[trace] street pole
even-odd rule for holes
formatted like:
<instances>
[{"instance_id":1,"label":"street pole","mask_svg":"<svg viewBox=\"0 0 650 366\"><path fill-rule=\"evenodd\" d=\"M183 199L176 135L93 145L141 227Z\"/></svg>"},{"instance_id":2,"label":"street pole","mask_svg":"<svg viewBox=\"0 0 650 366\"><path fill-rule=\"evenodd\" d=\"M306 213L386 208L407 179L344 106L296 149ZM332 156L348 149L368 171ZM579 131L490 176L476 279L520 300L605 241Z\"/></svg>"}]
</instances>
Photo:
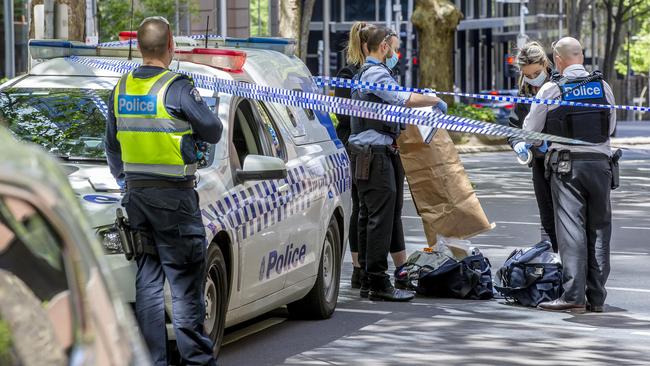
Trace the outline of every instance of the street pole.
<instances>
[{"instance_id":1,"label":"street pole","mask_svg":"<svg viewBox=\"0 0 650 366\"><path fill-rule=\"evenodd\" d=\"M15 78L15 59L14 20L14 15L13 0L3 0L4 25L5 45L5 77L10 78Z\"/></svg>"},{"instance_id":2,"label":"street pole","mask_svg":"<svg viewBox=\"0 0 650 366\"><path fill-rule=\"evenodd\" d=\"M559 35L558 39L562 38L563 36L563 1L565 0L559 0L559 26L558 24L559 30Z\"/></svg>"},{"instance_id":3,"label":"street pole","mask_svg":"<svg viewBox=\"0 0 650 366\"><path fill-rule=\"evenodd\" d=\"M592 68L592 72L597 69L596 68L596 36L597 28L595 16L596 16L595 9L595 2L596 1L592 0L591 9L591 46Z\"/></svg>"},{"instance_id":4,"label":"street pole","mask_svg":"<svg viewBox=\"0 0 650 366\"><path fill-rule=\"evenodd\" d=\"M227 11L226 0L220 0L219 4L220 18L220 34L222 37L226 37L227 33Z\"/></svg>"},{"instance_id":5,"label":"street pole","mask_svg":"<svg viewBox=\"0 0 650 366\"><path fill-rule=\"evenodd\" d=\"M385 0L385 18L386 27L391 27L392 25L392 0ZM323 1L326 2L328 1Z\"/></svg>"},{"instance_id":6,"label":"street pole","mask_svg":"<svg viewBox=\"0 0 650 366\"><path fill-rule=\"evenodd\" d=\"M525 4L529 0L521 0L520 5L520 32L517 38L517 47L522 50L528 40L526 33L525 24L525 18L528 13L528 9Z\"/></svg>"},{"instance_id":7,"label":"street pole","mask_svg":"<svg viewBox=\"0 0 650 366\"><path fill-rule=\"evenodd\" d=\"M630 83L631 71L630 51L631 39L631 20L628 24L627 37L627 47L626 58L627 68L625 84L626 88L626 104L630 105L631 97ZM630 120L634 119L634 112L628 110L626 116L627 120ZM629 118L631 114L632 118Z\"/></svg>"},{"instance_id":8,"label":"street pole","mask_svg":"<svg viewBox=\"0 0 650 366\"><path fill-rule=\"evenodd\" d=\"M323 3L323 73L322 75L326 76L330 75L330 15L330 1L326 0Z\"/></svg>"},{"instance_id":9,"label":"street pole","mask_svg":"<svg viewBox=\"0 0 650 366\"><path fill-rule=\"evenodd\" d=\"M412 87L413 61L413 51L412 47L413 37L413 26L411 20L413 14L414 0L408 0L407 5L407 12L406 35L406 53L405 62L407 62L406 67L405 85L408 87Z\"/></svg>"}]
</instances>

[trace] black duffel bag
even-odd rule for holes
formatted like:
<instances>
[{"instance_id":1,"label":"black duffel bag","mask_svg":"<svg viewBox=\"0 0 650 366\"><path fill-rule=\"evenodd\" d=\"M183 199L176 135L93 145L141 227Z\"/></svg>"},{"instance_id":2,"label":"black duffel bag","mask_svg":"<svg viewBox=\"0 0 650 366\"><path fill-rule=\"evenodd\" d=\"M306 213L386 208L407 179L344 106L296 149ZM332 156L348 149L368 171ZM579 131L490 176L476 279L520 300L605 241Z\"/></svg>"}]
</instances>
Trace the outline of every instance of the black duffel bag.
<instances>
[{"instance_id":1,"label":"black duffel bag","mask_svg":"<svg viewBox=\"0 0 650 366\"><path fill-rule=\"evenodd\" d=\"M458 298L463 299L489 299L493 298L491 268L490 261L477 251L472 255L459 260L444 252L434 251L417 251L409 257L404 268L408 271L411 285L416 292L425 296Z\"/></svg>"},{"instance_id":2,"label":"black duffel bag","mask_svg":"<svg viewBox=\"0 0 650 366\"><path fill-rule=\"evenodd\" d=\"M562 295L562 265L558 255L551 251L551 243L544 241L532 247L513 251L503 265L496 273L498 285L494 288L507 299L524 306L536 307L541 302L553 301Z\"/></svg>"}]
</instances>

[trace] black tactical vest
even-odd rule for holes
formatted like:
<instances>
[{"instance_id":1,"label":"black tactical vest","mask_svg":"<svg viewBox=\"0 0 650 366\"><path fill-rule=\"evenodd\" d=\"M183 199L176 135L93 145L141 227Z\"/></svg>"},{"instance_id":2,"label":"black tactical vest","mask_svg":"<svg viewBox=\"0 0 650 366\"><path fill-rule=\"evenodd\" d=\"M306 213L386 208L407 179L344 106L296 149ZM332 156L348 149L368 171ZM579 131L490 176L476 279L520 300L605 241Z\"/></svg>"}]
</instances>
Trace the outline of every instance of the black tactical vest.
<instances>
[{"instance_id":1,"label":"black tactical vest","mask_svg":"<svg viewBox=\"0 0 650 366\"><path fill-rule=\"evenodd\" d=\"M594 143L605 143L609 138L609 127L610 109L591 107L561 106L548 112L546 122L546 132L550 134ZM556 83L562 93L561 100L593 104L610 104L606 98L602 74L596 72L586 77L567 79L554 78L552 81Z\"/></svg>"},{"instance_id":2,"label":"black tactical vest","mask_svg":"<svg viewBox=\"0 0 650 366\"><path fill-rule=\"evenodd\" d=\"M351 134L357 134L369 130L374 130L380 133L391 137L396 140L399 136L401 131L399 123L391 122L387 122L380 120L357 117L352 116L351 119ZM352 89L351 99L366 101L384 104L389 104L377 96L371 93L362 94L359 88ZM390 74L390 70L385 65L381 64L365 64L354 77L354 80L360 80L364 72L373 67L384 67Z\"/></svg>"}]
</instances>

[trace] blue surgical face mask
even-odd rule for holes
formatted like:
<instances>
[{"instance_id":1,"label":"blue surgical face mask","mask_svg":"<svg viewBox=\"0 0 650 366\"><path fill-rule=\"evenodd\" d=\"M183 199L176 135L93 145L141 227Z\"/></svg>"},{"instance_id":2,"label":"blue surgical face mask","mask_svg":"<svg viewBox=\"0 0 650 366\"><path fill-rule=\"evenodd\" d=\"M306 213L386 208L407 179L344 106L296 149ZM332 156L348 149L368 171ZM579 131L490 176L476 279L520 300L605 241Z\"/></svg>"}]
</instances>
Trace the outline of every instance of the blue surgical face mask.
<instances>
[{"instance_id":1,"label":"blue surgical face mask","mask_svg":"<svg viewBox=\"0 0 650 366\"><path fill-rule=\"evenodd\" d=\"M389 69L393 69L397 64L399 59L397 53L393 52L393 53L392 57L387 58L385 62L385 64Z\"/></svg>"}]
</instances>

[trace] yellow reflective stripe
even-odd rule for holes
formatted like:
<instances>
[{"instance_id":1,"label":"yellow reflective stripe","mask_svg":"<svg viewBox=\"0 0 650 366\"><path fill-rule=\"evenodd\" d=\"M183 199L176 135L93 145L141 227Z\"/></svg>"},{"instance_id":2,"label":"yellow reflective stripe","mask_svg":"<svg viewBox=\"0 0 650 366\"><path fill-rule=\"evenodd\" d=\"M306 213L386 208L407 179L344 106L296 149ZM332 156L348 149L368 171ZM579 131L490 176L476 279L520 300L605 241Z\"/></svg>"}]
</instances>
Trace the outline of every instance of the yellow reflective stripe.
<instances>
[{"instance_id":1,"label":"yellow reflective stripe","mask_svg":"<svg viewBox=\"0 0 650 366\"><path fill-rule=\"evenodd\" d=\"M140 131L163 132L170 132L174 133L185 132L192 132L191 125L185 121L173 119L161 118L152 118L148 116L143 116L142 118L132 117L117 117L117 131Z\"/></svg>"},{"instance_id":2,"label":"yellow reflective stripe","mask_svg":"<svg viewBox=\"0 0 650 366\"><path fill-rule=\"evenodd\" d=\"M181 176L194 175L197 170L197 165L195 164L182 165L150 164L144 164L124 163L124 171L132 173L146 173L169 176Z\"/></svg>"}]
</instances>

